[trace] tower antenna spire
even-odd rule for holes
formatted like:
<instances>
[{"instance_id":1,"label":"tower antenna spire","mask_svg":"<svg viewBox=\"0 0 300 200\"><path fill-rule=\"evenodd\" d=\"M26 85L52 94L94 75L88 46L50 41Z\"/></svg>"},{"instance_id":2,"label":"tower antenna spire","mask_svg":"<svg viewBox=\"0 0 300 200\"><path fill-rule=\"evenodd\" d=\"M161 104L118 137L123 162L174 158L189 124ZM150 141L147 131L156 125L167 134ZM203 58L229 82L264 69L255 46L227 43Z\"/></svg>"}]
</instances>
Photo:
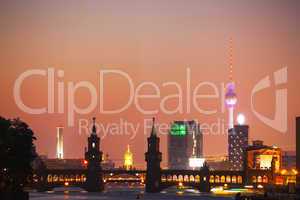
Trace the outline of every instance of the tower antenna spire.
<instances>
[{"instance_id":1,"label":"tower antenna spire","mask_svg":"<svg viewBox=\"0 0 300 200\"><path fill-rule=\"evenodd\" d=\"M232 82L233 82L233 40L231 36L229 39L229 81Z\"/></svg>"},{"instance_id":2,"label":"tower antenna spire","mask_svg":"<svg viewBox=\"0 0 300 200\"><path fill-rule=\"evenodd\" d=\"M95 134L96 134L96 119L97 118L93 117L93 124L92 133Z\"/></svg>"},{"instance_id":3,"label":"tower antenna spire","mask_svg":"<svg viewBox=\"0 0 300 200\"><path fill-rule=\"evenodd\" d=\"M156 135L155 124L155 117L152 118L152 124L153 122L152 127L151 135Z\"/></svg>"}]
</instances>

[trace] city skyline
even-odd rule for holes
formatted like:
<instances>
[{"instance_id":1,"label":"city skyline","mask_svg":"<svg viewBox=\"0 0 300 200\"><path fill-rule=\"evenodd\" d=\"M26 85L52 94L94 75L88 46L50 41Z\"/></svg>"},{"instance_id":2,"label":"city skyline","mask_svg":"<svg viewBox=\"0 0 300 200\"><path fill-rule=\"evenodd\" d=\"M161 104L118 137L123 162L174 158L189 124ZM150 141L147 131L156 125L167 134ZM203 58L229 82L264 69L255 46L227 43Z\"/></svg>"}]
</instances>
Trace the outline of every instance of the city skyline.
<instances>
[{"instance_id":1,"label":"city skyline","mask_svg":"<svg viewBox=\"0 0 300 200\"><path fill-rule=\"evenodd\" d=\"M0 20L4 26L0 40L4 52L0 55L1 73L6 75L0 80L1 88L0 94L3 98L0 108L0 115L11 118L19 117L30 125L38 138L36 142L38 153L56 157L56 127L61 124L64 126L64 158L82 158L87 135L79 135L78 127L67 127L67 113L57 113L57 103L54 114L31 115L24 112L16 105L13 94L13 87L17 78L26 70L35 69L47 70L52 67L56 70L64 70L64 78L55 78L55 85L58 81L69 82L89 81L98 88L100 70L117 69L124 71L138 84L144 81L152 81L159 86L163 96L177 92L171 87L163 87L162 82L175 81L184 88L186 83L186 69L191 68L191 84L194 89L198 83L207 81L217 85L220 92L221 84L228 82L228 39L233 37L233 73L238 101L235 111L246 115L246 123L249 127L249 142L256 139L262 140L269 145L275 144L284 150L295 150L295 117L300 115L300 95L297 88L300 71L298 55L300 30L297 21L299 14L296 5L272 0L272 8L263 3L255 2L251 4L235 1L218 5L214 2L191 2L183 7L183 3L178 1L171 4L164 2L156 4L137 2L122 3L110 2L93 2L83 3L76 1L66 8L59 1L40 3L30 0L29 5L4 2L1 8ZM257 82L267 76L274 80L273 73L287 66L288 76L288 83L278 88L286 88L288 93L288 106L287 131L282 133L263 123L251 110L251 91ZM80 118L91 121L93 116L97 117L98 122L105 124L113 122L119 124L121 118L135 124L143 124L144 119L151 119L154 115L159 123L170 123L175 120L198 120L199 124L206 123L211 124L220 119L227 125L227 111L222 112L221 99L200 102L205 109L217 109L217 114L207 115L199 114L195 108L188 112L169 114L162 113L143 115L132 105L123 113L111 115L99 113L97 108L88 114L75 116L75 125ZM151 125L144 134L143 128L133 140L127 135L113 135L101 140L102 151L117 159L122 158L125 148L129 143L136 163L144 163L144 154L139 152L146 149L146 139L151 129ZM45 77L33 77L22 85L22 97L26 104L38 107L47 105L47 81ZM106 102L113 107L119 104L124 104L124 96L128 96L126 83L121 77L111 78L107 86ZM255 109L270 118L274 116L276 87L272 81L271 87L255 97ZM204 134L204 155L226 154L227 146L227 134L221 130L221 135ZM90 94L85 90L80 90L76 95L77 105L84 107L90 102ZM162 166L167 166L167 136L161 135L161 150L164 156ZM143 103L146 108L154 109L159 107L161 99ZM168 105L173 109L177 102L171 101ZM211 90L203 89L200 93L211 93ZM112 150L111 145L123 147ZM144 90L151 93L152 88Z\"/></svg>"}]
</instances>

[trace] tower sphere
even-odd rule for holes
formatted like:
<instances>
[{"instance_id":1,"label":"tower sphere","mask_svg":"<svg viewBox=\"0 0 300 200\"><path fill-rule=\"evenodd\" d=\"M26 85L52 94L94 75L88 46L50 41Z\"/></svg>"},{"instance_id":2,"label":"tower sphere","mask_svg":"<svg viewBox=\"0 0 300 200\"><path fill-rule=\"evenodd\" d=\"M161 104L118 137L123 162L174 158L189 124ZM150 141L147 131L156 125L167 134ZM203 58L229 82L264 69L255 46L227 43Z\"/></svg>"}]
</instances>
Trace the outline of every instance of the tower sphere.
<instances>
[{"instance_id":1,"label":"tower sphere","mask_svg":"<svg viewBox=\"0 0 300 200\"><path fill-rule=\"evenodd\" d=\"M236 105L237 101L237 97L235 92L234 91L235 88L234 83L232 83L232 82L228 84L227 87L227 91L225 97L225 102L228 108L229 107L234 107Z\"/></svg>"}]
</instances>

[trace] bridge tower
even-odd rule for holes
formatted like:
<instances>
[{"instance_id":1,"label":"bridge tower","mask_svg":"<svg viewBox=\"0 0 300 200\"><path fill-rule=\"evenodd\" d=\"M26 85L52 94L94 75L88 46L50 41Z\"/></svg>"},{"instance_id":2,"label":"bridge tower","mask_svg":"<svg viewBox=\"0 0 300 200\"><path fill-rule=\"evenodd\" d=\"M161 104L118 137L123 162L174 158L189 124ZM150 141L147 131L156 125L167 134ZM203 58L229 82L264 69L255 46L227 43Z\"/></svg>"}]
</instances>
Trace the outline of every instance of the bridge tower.
<instances>
[{"instance_id":1,"label":"bridge tower","mask_svg":"<svg viewBox=\"0 0 300 200\"><path fill-rule=\"evenodd\" d=\"M200 186L199 190L202 192L210 192L210 185L209 181L210 177L210 170L208 164L207 166L207 162L205 162L203 166L200 170L201 177L200 182Z\"/></svg>"},{"instance_id":2,"label":"bridge tower","mask_svg":"<svg viewBox=\"0 0 300 200\"><path fill-rule=\"evenodd\" d=\"M97 192L102 191L104 190L103 175L102 169L101 167L102 157L102 153L100 150L100 139L97 135L95 122L96 118L93 118L93 126L91 135L88 138L88 146L85 152L85 159L87 162L86 184L86 190L90 192Z\"/></svg>"},{"instance_id":3,"label":"bridge tower","mask_svg":"<svg viewBox=\"0 0 300 200\"><path fill-rule=\"evenodd\" d=\"M146 153L145 154L145 161L147 162L146 179L146 192L152 193L159 192L160 192L161 188L161 172L160 163L162 159L162 154L159 150L159 144L160 140L156 133L155 126L155 118L153 118L153 122L151 134L149 138L148 139L148 149Z\"/></svg>"}]
</instances>

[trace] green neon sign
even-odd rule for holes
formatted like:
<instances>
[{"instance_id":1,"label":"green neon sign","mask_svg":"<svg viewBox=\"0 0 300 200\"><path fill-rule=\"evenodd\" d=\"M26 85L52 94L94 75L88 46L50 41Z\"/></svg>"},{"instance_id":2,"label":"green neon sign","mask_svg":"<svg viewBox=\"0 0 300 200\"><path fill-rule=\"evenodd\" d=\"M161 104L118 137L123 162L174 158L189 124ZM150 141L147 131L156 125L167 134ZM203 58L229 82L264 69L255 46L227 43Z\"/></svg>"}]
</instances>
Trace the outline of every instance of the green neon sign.
<instances>
[{"instance_id":1,"label":"green neon sign","mask_svg":"<svg viewBox=\"0 0 300 200\"><path fill-rule=\"evenodd\" d=\"M174 123L173 125L172 123L171 130L171 135L176 136L185 136L187 134L187 130L186 125L182 124L178 124Z\"/></svg>"}]
</instances>

